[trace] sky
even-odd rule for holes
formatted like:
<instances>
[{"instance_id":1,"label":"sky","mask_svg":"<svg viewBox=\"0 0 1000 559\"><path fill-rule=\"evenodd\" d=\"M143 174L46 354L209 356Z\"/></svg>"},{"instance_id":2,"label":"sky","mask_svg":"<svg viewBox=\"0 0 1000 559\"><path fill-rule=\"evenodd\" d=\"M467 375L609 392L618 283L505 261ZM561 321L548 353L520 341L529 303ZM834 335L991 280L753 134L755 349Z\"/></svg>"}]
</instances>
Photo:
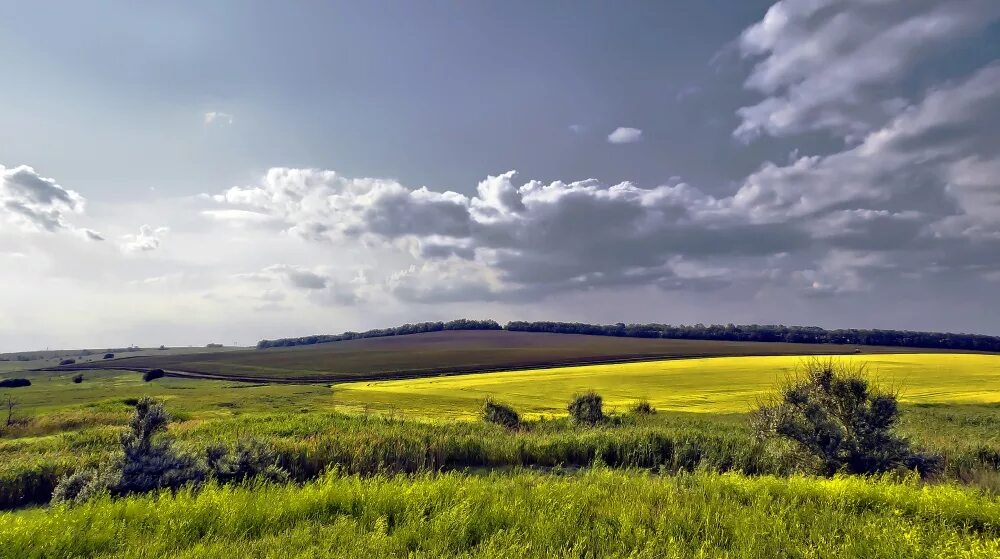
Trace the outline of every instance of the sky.
<instances>
[{"instance_id":1,"label":"sky","mask_svg":"<svg viewBox=\"0 0 1000 559\"><path fill-rule=\"evenodd\" d=\"M462 317L596 322L753 323L1000 333L1000 4L994 0L666 0L655 2L127 2L28 3L0 1L0 349L227 344Z\"/></svg>"}]
</instances>

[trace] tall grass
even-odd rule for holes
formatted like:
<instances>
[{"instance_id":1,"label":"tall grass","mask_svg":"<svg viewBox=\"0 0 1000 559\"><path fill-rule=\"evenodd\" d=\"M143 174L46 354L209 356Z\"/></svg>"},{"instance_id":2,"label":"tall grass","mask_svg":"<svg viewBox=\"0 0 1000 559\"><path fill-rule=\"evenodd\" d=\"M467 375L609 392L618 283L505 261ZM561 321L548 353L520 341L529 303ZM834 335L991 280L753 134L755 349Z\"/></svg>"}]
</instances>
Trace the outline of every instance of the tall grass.
<instances>
[{"instance_id":1,"label":"tall grass","mask_svg":"<svg viewBox=\"0 0 1000 559\"><path fill-rule=\"evenodd\" d=\"M791 447L778 441L756 443L742 416L660 413L649 416L628 416L604 426L577 428L564 419L531 422L518 431L478 422L431 423L320 412L301 413L257 413L225 418L188 419L171 424L169 431L181 449L200 456L211 443L234 442L247 436L264 442L276 450L279 462L297 481L307 481L334 467L351 474L410 473L433 471L524 468L577 468L600 464L621 468L640 468L671 473L698 470L783 475L813 472L810 465L795 461ZM106 418L100 414L95 426L78 430L0 440L0 510L48 501L58 477L71 471L107 462L117 450L121 427L102 424ZM910 408L904 415L904 427L919 445L945 456L945 477L1000 491L1000 438L997 434L997 410L991 407ZM39 432L48 433L48 423Z\"/></svg>"},{"instance_id":2,"label":"tall grass","mask_svg":"<svg viewBox=\"0 0 1000 559\"><path fill-rule=\"evenodd\" d=\"M794 557L885 558L936 557L989 558L1000 556L1000 500L950 485L929 486L863 478L755 477L701 472L668 477L598 468L578 475L561 476L526 472L477 476L457 473L367 477L330 474L305 485L208 486L200 491L185 490L113 500L105 497L78 506L0 514L0 557L403 557L724 557L735 558Z\"/></svg>"}]
</instances>

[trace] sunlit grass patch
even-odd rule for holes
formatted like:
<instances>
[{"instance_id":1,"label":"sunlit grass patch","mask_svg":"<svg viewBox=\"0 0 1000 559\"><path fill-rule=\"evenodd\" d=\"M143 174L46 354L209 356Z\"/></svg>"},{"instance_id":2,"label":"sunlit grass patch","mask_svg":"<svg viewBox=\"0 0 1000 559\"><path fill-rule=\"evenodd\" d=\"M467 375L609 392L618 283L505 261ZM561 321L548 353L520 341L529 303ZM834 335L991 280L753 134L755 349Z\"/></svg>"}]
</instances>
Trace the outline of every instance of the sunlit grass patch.
<instances>
[{"instance_id":1,"label":"sunlit grass patch","mask_svg":"<svg viewBox=\"0 0 1000 559\"><path fill-rule=\"evenodd\" d=\"M891 558L928 557L993 558L1000 552L1000 501L953 485L924 486L917 483L863 478L759 477L702 473L668 476L598 469L580 474L560 475L520 472L482 476L459 474L366 477L330 475L304 485L210 486L201 490L92 501L77 507L0 514L0 557L106 557L163 556L200 557L294 556L311 557L641 557L796 557Z\"/></svg>"}]
</instances>

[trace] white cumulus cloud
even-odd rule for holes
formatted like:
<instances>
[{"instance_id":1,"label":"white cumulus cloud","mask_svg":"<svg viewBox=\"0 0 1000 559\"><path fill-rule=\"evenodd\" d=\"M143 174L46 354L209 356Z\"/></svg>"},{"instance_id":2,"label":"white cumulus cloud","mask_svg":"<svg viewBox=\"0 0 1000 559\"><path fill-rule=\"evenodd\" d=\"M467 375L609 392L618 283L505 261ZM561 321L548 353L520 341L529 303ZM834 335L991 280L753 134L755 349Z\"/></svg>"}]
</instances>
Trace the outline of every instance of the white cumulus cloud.
<instances>
[{"instance_id":1,"label":"white cumulus cloud","mask_svg":"<svg viewBox=\"0 0 1000 559\"><path fill-rule=\"evenodd\" d=\"M154 227L145 224L139 227L138 234L128 234L123 236L120 246L123 251L131 253L146 252L156 250L160 246L163 236L170 232L168 227Z\"/></svg>"},{"instance_id":2,"label":"white cumulus cloud","mask_svg":"<svg viewBox=\"0 0 1000 559\"><path fill-rule=\"evenodd\" d=\"M618 127L612 132L607 137L608 142L615 144L622 144L639 142L642 137L642 130L630 127Z\"/></svg>"},{"instance_id":3,"label":"white cumulus cloud","mask_svg":"<svg viewBox=\"0 0 1000 559\"><path fill-rule=\"evenodd\" d=\"M227 126L234 124L234 116L231 114L223 112L212 111L204 113L204 123L207 125L223 125Z\"/></svg>"}]
</instances>

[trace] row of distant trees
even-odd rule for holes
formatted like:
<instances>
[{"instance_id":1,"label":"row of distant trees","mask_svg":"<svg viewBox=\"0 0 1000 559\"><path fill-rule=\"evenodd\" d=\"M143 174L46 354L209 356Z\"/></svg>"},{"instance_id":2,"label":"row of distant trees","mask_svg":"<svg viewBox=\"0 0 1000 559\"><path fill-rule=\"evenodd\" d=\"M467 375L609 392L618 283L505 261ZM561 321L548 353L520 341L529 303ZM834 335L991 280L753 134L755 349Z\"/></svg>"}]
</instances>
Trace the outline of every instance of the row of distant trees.
<instances>
[{"instance_id":1,"label":"row of distant trees","mask_svg":"<svg viewBox=\"0 0 1000 559\"><path fill-rule=\"evenodd\" d=\"M816 327L773 325L707 325L629 324L619 323L611 325L540 321L536 322L512 321L503 326L493 320L459 319L447 322L426 322L358 332L346 332L335 335L321 335L260 341L257 345L258 349L306 345L356 339L402 335L449 330L499 330L648 338L713 340L893 346L1000 352L1000 337L972 334L927 332L898 330L846 329L828 330Z\"/></svg>"},{"instance_id":2,"label":"row of distant trees","mask_svg":"<svg viewBox=\"0 0 1000 559\"><path fill-rule=\"evenodd\" d=\"M366 338L393 336L450 330L503 330L502 326L494 320L480 320L458 319L453 321L443 322L425 322L388 328L376 329L360 332L354 332L350 331L334 335L317 335L294 338L285 338L273 340L261 340L257 345L258 350L273 347L283 347L324 343Z\"/></svg>"}]
</instances>

